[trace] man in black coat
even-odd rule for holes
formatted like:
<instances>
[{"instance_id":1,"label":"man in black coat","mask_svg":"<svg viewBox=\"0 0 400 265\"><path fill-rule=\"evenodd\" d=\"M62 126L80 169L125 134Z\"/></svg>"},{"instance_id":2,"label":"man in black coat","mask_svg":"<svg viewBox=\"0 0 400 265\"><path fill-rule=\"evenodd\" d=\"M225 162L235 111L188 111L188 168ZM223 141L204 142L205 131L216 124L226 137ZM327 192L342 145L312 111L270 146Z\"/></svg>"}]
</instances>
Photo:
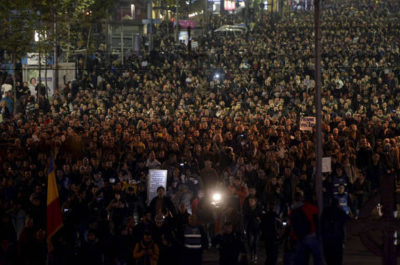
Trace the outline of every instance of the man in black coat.
<instances>
[{"instance_id":1,"label":"man in black coat","mask_svg":"<svg viewBox=\"0 0 400 265\"><path fill-rule=\"evenodd\" d=\"M321 219L323 243L325 260L328 265L343 265L343 244L345 236L345 224L348 218L345 212L341 208L337 199L332 199L330 206L324 209Z\"/></svg>"},{"instance_id":2,"label":"man in black coat","mask_svg":"<svg viewBox=\"0 0 400 265\"><path fill-rule=\"evenodd\" d=\"M174 218L176 215L176 211L175 207L172 202L169 198L165 196L165 187L161 186L157 188L157 196L154 198L152 200L149 207L153 218L158 215L161 215L170 217ZM171 215L173 216L168 216Z\"/></svg>"},{"instance_id":3,"label":"man in black coat","mask_svg":"<svg viewBox=\"0 0 400 265\"><path fill-rule=\"evenodd\" d=\"M281 237L282 225L281 221L276 213L274 209L273 203L268 203L266 206L266 211L262 216L261 228L262 234L262 238L265 243L266 258L265 265L273 265L277 264Z\"/></svg>"},{"instance_id":4,"label":"man in black coat","mask_svg":"<svg viewBox=\"0 0 400 265\"><path fill-rule=\"evenodd\" d=\"M81 265L87 264L100 265L104 264L103 261L103 252L99 242L94 231L89 231L88 234L87 241L83 242L79 252L79 264L83 264Z\"/></svg>"},{"instance_id":5,"label":"man in black coat","mask_svg":"<svg viewBox=\"0 0 400 265\"><path fill-rule=\"evenodd\" d=\"M243 258L246 251L244 243L240 236L233 231L233 227L232 223L224 223L224 231L222 235L217 236L217 244L219 244L219 265L238 265L242 257Z\"/></svg>"}]
</instances>

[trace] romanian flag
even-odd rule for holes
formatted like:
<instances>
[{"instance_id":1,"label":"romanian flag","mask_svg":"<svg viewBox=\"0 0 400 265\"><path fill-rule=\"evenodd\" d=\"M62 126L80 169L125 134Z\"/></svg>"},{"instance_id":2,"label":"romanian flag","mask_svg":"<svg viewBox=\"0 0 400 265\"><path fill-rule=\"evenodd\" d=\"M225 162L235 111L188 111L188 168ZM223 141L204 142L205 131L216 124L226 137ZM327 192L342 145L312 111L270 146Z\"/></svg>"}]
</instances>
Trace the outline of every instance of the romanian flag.
<instances>
[{"instance_id":1,"label":"romanian flag","mask_svg":"<svg viewBox=\"0 0 400 265\"><path fill-rule=\"evenodd\" d=\"M58 230L63 226L61 210L58 191L55 172L54 162L52 158L50 158L48 169L48 174L47 197L47 219L46 217L47 225L47 240L49 247L49 251L52 250L51 238L55 235Z\"/></svg>"}]
</instances>

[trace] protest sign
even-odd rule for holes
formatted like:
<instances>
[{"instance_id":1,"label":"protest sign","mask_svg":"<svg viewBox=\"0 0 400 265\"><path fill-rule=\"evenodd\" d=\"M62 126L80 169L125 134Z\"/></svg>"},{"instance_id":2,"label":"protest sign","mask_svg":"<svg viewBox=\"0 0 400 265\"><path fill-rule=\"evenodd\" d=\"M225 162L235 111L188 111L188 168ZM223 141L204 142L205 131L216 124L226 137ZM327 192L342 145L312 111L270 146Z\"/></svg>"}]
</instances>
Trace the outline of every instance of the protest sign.
<instances>
[{"instance_id":1,"label":"protest sign","mask_svg":"<svg viewBox=\"0 0 400 265\"><path fill-rule=\"evenodd\" d=\"M147 203L150 204L151 200L155 197L157 196L157 188L161 186L163 186L166 190L167 188L167 170L158 170L152 169L154 170L149 170L149 172L147 184Z\"/></svg>"},{"instance_id":2,"label":"protest sign","mask_svg":"<svg viewBox=\"0 0 400 265\"><path fill-rule=\"evenodd\" d=\"M300 120L300 130L305 131L312 131L312 130L316 123L316 118L311 116L307 116L305 117L301 117Z\"/></svg>"}]
</instances>

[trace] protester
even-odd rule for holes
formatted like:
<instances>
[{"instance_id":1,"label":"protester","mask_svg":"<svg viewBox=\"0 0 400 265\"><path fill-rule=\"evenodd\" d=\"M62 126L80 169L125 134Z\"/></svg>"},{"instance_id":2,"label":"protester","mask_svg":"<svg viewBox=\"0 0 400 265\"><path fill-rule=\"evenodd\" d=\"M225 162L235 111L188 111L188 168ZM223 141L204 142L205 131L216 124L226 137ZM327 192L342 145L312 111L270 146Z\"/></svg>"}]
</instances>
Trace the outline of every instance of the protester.
<instances>
[{"instance_id":1,"label":"protester","mask_svg":"<svg viewBox=\"0 0 400 265\"><path fill-rule=\"evenodd\" d=\"M246 252L245 245L240 236L233 232L233 226L229 223L224 223L224 229L223 234L217 237L217 243L219 246L219 265L234 265L245 264Z\"/></svg>"},{"instance_id":2,"label":"protester","mask_svg":"<svg viewBox=\"0 0 400 265\"><path fill-rule=\"evenodd\" d=\"M208 249L208 244L207 237L202 226L198 226L197 219L195 216L190 216L188 224L185 225L183 232L183 247L182 252L183 258L182 265L190 265L192 264L197 265L202 265L202 260L203 250Z\"/></svg>"},{"instance_id":3,"label":"protester","mask_svg":"<svg viewBox=\"0 0 400 265\"><path fill-rule=\"evenodd\" d=\"M343 246L345 238L345 224L348 218L343 210L340 208L339 203L336 199L332 199L330 207L325 208L322 214L321 221L322 229L321 227L323 242L323 248L324 252L325 260L328 265L339 265L343 264Z\"/></svg>"},{"instance_id":4,"label":"protester","mask_svg":"<svg viewBox=\"0 0 400 265\"><path fill-rule=\"evenodd\" d=\"M151 231L145 231L144 234L143 238L140 242L136 243L133 253L133 258L137 261L136 264L141 265L154 265L158 264L159 252L159 248L157 244L152 241L152 235Z\"/></svg>"},{"instance_id":5,"label":"protester","mask_svg":"<svg viewBox=\"0 0 400 265\"><path fill-rule=\"evenodd\" d=\"M0 213L15 226L13 230L7 228L10 222L1 223L1 231L11 231L12 236L2 239L11 254L18 241L22 265L32 257L42 260L43 241L41 232L45 229L47 162L51 153L55 155L56 174L62 208L64 227L55 247L68 254L71 265L79 259L78 253L89 253L89 230L96 242L126 242L126 237L132 237L131 249L120 255L121 260L132 256L134 243L139 243L149 230L160 249L159 261L164 260L166 249L182 247L188 214L192 213L207 232L211 244L226 222L232 223L234 234L243 235L245 227L244 213L248 212L250 198L255 195L260 205L270 205L269 214L287 222L291 232L294 224L288 217L302 203L294 201L297 193L307 196L314 193L315 167L315 129L303 130L299 124L300 117L315 116L314 92L313 19L309 12L299 10L279 19L267 15L259 16L244 38L213 36L200 37L198 48L189 54L184 46L176 46L172 37L161 30L159 36L161 45L151 55L130 55L125 64L105 65L103 59L90 62L85 70L79 61L77 80L67 83L49 98L47 89L32 79L28 85L30 96L23 82L15 82L19 98L15 99L9 89L1 102L0 139ZM322 100L323 157L331 157L331 172L324 173L323 193L325 206L334 197L351 218L356 218L367 200L380 186L379 177L383 174L400 178L400 118L399 49L399 2L381 1L372 5L367 1L345 2L327 1L322 13ZM157 197L148 201L147 180L150 169L168 169L167 187L159 190ZM279 244L275 233L269 232L270 236L265 238L268 262L274 265ZM215 29L228 21L241 23L241 16L232 15L229 19L225 16L210 18L208 28ZM296 242L302 239L289 232L291 240L285 240L285 254L295 253ZM161 217L176 236L173 240L156 229ZM314 228L309 228L298 249L314 243ZM221 192L226 199L218 209L211 202L213 192ZM99 248L105 261L114 260L109 248ZM1 83L11 84L13 77L1 70ZM317 209L307 206L313 216ZM23 218L30 224L22 228ZM254 240L250 240L254 256ZM38 252L32 253L34 244Z\"/></svg>"},{"instance_id":6,"label":"protester","mask_svg":"<svg viewBox=\"0 0 400 265\"><path fill-rule=\"evenodd\" d=\"M317 230L317 222L318 208L310 203L310 201L306 201L301 193L297 193L295 198L296 204L292 213L291 212L290 221L292 229L292 236L297 240L296 247L296 254L294 258L295 264L309 264L309 257L311 253L313 257L314 264L323 264L321 252L316 234Z\"/></svg>"},{"instance_id":7,"label":"protester","mask_svg":"<svg viewBox=\"0 0 400 265\"><path fill-rule=\"evenodd\" d=\"M250 261L256 263L258 259L257 252L259 238L262 210L257 203L257 199L255 196L249 198L249 207L243 212L244 226L248 243L250 255Z\"/></svg>"},{"instance_id":8,"label":"protester","mask_svg":"<svg viewBox=\"0 0 400 265\"><path fill-rule=\"evenodd\" d=\"M264 242L266 258L265 265L276 265L278 261L278 258L281 241L283 239L285 230L287 225L287 221L281 221L274 208L273 203L269 203L265 208L265 212L263 214L261 218L261 230L262 234L261 235Z\"/></svg>"}]
</instances>

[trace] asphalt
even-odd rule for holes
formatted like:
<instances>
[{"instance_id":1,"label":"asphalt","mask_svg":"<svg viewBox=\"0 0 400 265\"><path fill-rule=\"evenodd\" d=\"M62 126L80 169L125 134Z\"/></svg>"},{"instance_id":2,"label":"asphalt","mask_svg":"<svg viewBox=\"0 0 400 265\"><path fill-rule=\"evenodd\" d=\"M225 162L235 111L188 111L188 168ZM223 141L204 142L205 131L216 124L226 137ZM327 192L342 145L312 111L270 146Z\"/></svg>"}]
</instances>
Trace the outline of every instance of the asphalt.
<instances>
[{"instance_id":1,"label":"asphalt","mask_svg":"<svg viewBox=\"0 0 400 265\"><path fill-rule=\"evenodd\" d=\"M382 258L375 256L366 249L362 244L357 236L351 236L346 242L344 252L344 265L378 265L382 264ZM203 265L218 265L218 249L213 248L206 251L203 256ZM258 265L264 265L265 261L265 255L261 243L260 245L258 262L251 264ZM282 251L279 256L278 265L283 264L282 255ZM400 265L400 259L398 263Z\"/></svg>"}]
</instances>

